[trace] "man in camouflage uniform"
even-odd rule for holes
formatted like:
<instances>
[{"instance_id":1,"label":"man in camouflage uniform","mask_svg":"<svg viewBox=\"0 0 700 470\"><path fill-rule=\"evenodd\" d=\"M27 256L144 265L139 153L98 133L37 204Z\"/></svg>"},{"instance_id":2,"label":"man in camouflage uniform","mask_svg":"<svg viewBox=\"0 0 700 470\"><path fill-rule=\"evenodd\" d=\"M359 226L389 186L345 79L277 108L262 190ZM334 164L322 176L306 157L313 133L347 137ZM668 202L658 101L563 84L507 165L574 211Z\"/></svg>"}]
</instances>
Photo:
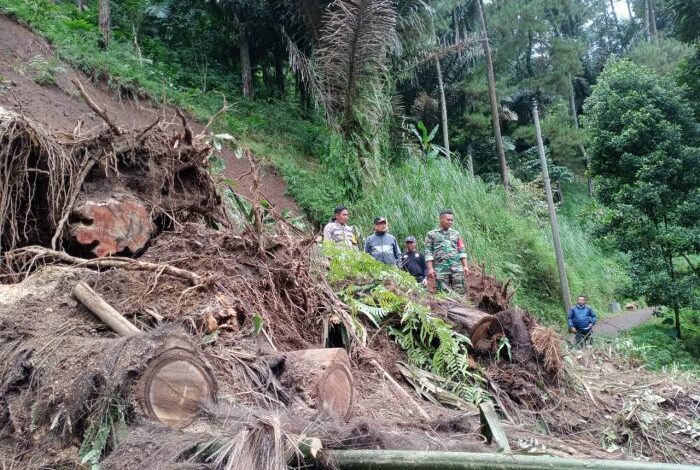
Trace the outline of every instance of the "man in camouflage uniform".
<instances>
[{"instance_id":1,"label":"man in camouflage uniform","mask_svg":"<svg viewBox=\"0 0 700 470\"><path fill-rule=\"evenodd\" d=\"M323 233L323 241L329 240L332 241L338 246L353 248L358 248L358 243L354 227L347 224L349 217L348 209L344 206L336 206L333 217L324 228Z\"/></svg>"},{"instance_id":2,"label":"man in camouflage uniform","mask_svg":"<svg viewBox=\"0 0 700 470\"><path fill-rule=\"evenodd\" d=\"M426 237L425 246L425 259L427 267L429 285L434 286L439 291L446 291L451 290L461 294L466 294L466 282L469 272L464 242L460 234L455 230L451 228L454 218L452 211L444 209L440 214L440 225L438 229L429 232Z\"/></svg>"}]
</instances>

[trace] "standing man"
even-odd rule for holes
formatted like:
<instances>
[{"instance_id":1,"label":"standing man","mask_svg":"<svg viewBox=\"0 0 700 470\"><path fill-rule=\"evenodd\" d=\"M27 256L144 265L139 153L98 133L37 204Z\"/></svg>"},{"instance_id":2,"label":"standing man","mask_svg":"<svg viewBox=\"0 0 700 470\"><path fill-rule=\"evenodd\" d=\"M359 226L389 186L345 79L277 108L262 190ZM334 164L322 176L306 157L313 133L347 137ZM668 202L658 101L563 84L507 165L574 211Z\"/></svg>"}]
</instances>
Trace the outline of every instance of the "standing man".
<instances>
[{"instance_id":1,"label":"standing man","mask_svg":"<svg viewBox=\"0 0 700 470\"><path fill-rule=\"evenodd\" d=\"M397 266L401 257L401 253L396 238L392 235L387 233L388 229L387 219L383 217L377 217L374 221L374 227L375 233L365 240L364 251L372 256L376 260L389 265Z\"/></svg>"},{"instance_id":2,"label":"standing man","mask_svg":"<svg viewBox=\"0 0 700 470\"><path fill-rule=\"evenodd\" d=\"M586 304L586 296L580 295L577 299L577 303L568 311L568 325L571 333L575 333L576 337L575 344L579 347L591 342L592 328L597 323L597 317L593 308Z\"/></svg>"},{"instance_id":3,"label":"standing man","mask_svg":"<svg viewBox=\"0 0 700 470\"><path fill-rule=\"evenodd\" d=\"M406 250L401 258L400 265L401 269L402 269L413 275L417 282L422 283L425 281L427 273L425 258L423 254L417 251L416 246L416 240L414 236L410 236L405 239Z\"/></svg>"},{"instance_id":4,"label":"standing man","mask_svg":"<svg viewBox=\"0 0 700 470\"><path fill-rule=\"evenodd\" d=\"M334 215L329 222L324 228L323 233L323 239L324 241L328 240L333 241L336 245L353 248L357 248L358 244L354 227L347 224L349 217L348 209L344 206L340 205L335 208Z\"/></svg>"},{"instance_id":5,"label":"standing man","mask_svg":"<svg viewBox=\"0 0 700 470\"><path fill-rule=\"evenodd\" d=\"M461 294L466 294L466 279L469 274L469 269L463 240L460 234L451 228L454 220L453 212L447 209L440 212L439 228L431 231L426 235L425 250L425 260L427 265L428 281L439 291L446 291L451 290Z\"/></svg>"}]
</instances>

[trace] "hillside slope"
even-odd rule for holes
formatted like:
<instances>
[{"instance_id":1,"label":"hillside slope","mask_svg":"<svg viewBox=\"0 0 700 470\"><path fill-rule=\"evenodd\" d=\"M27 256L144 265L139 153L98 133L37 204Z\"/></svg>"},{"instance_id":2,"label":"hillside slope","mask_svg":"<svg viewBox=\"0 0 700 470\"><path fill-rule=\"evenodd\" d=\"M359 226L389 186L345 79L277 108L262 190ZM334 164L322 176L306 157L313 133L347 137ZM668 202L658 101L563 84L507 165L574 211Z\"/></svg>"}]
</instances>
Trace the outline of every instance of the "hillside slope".
<instances>
[{"instance_id":1,"label":"hillside slope","mask_svg":"<svg viewBox=\"0 0 700 470\"><path fill-rule=\"evenodd\" d=\"M78 76L88 92L101 107L102 105L118 125L129 128L144 127L152 123L160 115L164 121L174 122L179 120L172 108L154 105L148 98L140 97L115 83L93 83L89 78L73 69L57 57L52 46L27 28L4 15L0 15L0 78L0 106L19 112L50 130L69 133L79 130L83 132L101 125L103 121L85 104L70 79ZM261 191L277 209L300 213L299 209L294 200L287 196L285 182L270 166L261 182ZM246 197L252 196L251 184L250 171L249 162L235 157L231 151L224 147L221 154L226 163L225 176L234 180L236 190ZM204 127L201 123L193 122L193 130L198 134Z\"/></svg>"}]
</instances>

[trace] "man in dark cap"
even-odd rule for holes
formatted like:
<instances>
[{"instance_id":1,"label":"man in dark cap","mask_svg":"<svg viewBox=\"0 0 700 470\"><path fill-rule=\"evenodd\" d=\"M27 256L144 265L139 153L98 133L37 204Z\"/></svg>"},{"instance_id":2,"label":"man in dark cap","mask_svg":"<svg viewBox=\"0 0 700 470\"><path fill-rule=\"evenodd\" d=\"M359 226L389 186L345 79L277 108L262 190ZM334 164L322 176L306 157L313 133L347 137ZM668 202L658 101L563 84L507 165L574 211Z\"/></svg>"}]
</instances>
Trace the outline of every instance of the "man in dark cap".
<instances>
[{"instance_id":1,"label":"man in dark cap","mask_svg":"<svg viewBox=\"0 0 700 470\"><path fill-rule=\"evenodd\" d=\"M364 251L369 254L377 260L386 264L397 266L400 260L401 254L396 238L392 235L387 233L388 229L388 224L386 218L382 217L377 217L374 221L374 225L375 233L365 240Z\"/></svg>"},{"instance_id":2,"label":"man in dark cap","mask_svg":"<svg viewBox=\"0 0 700 470\"><path fill-rule=\"evenodd\" d=\"M400 263L400 267L414 276L417 282L424 283L426 276L426 267L425 258L423 254L417 251L416 238L412 236L408 236L405 240L406 251L402 255Z\"/></svg>"},{"instance_id":3,"label":"man in dark cap","mask_svg":"<svg viewBox=\"0 0 700 470\"><path fill-rule=\"evenodd\" d=\"M354 227L347 224L349 217L349 212L346 206L339 205L335 208L334 215L329 222L324 228L323 233L323 240L325 241L329 240L340 246L352 248L357 248L358 244Z\"/></svg>"}]
</instances>

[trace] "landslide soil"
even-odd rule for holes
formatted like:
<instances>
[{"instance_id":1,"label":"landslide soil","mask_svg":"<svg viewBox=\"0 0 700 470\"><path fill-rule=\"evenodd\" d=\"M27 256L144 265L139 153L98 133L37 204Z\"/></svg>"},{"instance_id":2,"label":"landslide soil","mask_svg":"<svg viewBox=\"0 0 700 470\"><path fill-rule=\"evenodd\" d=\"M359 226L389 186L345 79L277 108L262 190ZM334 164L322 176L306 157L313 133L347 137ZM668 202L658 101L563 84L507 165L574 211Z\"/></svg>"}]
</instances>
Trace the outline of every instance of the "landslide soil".
<instances>
[{"instance_id":1,"label":"landslide soil","mask_svg":"<svg viewBox=\"0 0 700 470\"><path fill-rule=\"evenodd\" d=\"M148 99L138 97L118 85L112 85L113 89L102 83L95 84L86 76L63 64L56 76L54 85L40 86L34 81L31 68L27 65L32 59L40 57L48 60L56 56L53 47L24 26L5 16L0 14L0 75L6 77L5 90L0 86L0 106L23 113L32 120L53 131L72 133L79 121L84 131L102 125L103 121L87 106L71 82L71 77L78 77L84 85L87 92L95 101L106 109L108 114L118 125L131 128L144 127L154 122L157 116L163 116L165 121L180 122L173 109L159 107ZM265 167L265 174L261 182L261 192L278 210L288 210L296 214L302 213L294 201L286 195L286 185L282 177L271 167ZM252 193L249 163L244 159L237 159L229 149L224 149L222 155L226 162L225 176L236 181L236 191L246 197L252 197ZM204 126L200 123L190 121L195 134L201 132Z\"/></svg>"}]
</instances>

